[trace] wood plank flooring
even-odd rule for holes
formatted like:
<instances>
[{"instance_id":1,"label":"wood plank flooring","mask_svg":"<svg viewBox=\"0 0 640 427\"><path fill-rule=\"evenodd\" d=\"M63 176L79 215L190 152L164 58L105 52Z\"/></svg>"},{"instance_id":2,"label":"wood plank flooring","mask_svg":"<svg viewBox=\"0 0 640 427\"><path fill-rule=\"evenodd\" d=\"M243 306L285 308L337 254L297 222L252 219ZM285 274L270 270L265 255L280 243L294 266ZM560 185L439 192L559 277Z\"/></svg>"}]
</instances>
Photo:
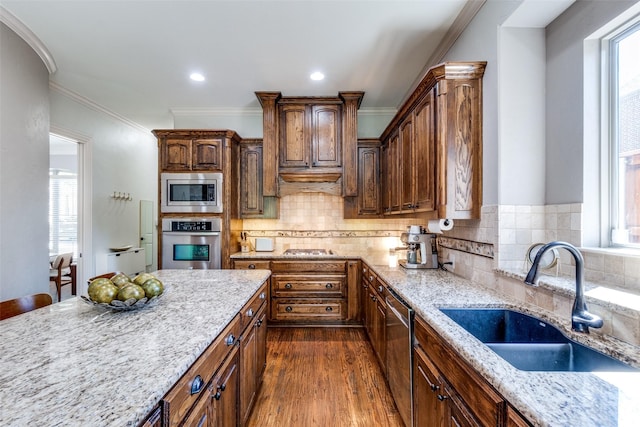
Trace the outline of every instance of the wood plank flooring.
<instances>
[{"instance_id":1,"label":"wood plank flooring","mask_svg":"<svg viewBox=\"0 0 640 427\"><path fill-rule=\"evenodd\" d=\"M248 423L248 427L283 426L309 426L400 427L404 425L391 396L379 365L363 329L359 328L269 328L267 338L267 365L262 386L259 391Z\"/></svg>"}]
</instances>

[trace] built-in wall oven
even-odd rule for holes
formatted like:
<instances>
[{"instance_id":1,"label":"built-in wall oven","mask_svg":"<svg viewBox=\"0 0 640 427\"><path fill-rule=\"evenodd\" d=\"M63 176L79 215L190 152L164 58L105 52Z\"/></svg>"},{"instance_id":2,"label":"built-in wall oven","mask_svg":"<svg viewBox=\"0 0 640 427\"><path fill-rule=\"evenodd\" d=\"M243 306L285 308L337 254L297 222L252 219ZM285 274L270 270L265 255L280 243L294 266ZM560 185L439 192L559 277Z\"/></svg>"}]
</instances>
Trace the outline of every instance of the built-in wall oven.
<instances>
[{"instance_id":1,"label":"built-in wall oven","mask_svg":"<svg viewBox=\"0 0 640 427\"><path fill-rule=\"evenodd\" d=\"M162 218L162 269L221 269L221 218L206 218Z\"/></svg>"},{"instance_id":2,"label":"built-in wall oven","mask_svg":"<svg viewBox=\"0 0 640 427\"><path fill-rule=\"evenodd\" d=\"M161 173L160 191L161 203L160 210L164 213L219 213L223 212L222 194L223 186L223 173Z\"/></svg>"}]
</instances>

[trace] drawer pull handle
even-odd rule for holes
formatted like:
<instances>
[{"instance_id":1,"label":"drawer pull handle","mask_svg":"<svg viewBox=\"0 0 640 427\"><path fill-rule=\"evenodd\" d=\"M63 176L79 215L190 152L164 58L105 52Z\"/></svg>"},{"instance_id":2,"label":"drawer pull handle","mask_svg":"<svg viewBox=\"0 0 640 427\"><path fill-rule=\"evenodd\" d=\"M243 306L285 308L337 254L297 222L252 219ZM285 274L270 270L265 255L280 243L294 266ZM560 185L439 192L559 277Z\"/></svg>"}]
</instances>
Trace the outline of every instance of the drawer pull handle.
<instances>
[{"instance_id":1,"label":"drawer pull handle","mask_svg":"<svg viewBox=\"0 0 640 427\"><path fill-rule=\"evenodd\" d=\"M266 295L265 292L261 292L259 296L259 299L263 299L262 300L266 299Z\"/></svg>"},{"instance_id":2,"label":"drawer pull handle","mask_svg":"<svg viewBox=\"0 0 640 427\"><path fill-rule=\"evenodd\" d=\"M369 276L369 281L372 282L373 282L374 277L373 276Z\"/></svg>"},{"instance_id":3,"label":"drawer pull handle","mask_svg":"<svg viewBox=\"0 0 640 427\"><path fill-rule=\"evenodd\" d=\"M197 375L193 380L191 386L190 394L192 395L200 393L204 385L204 381L200 375Z\"/></svg>"},{"instance_id":4,"label":"drawer pull handle","mask_svg":"<svg viewBox=\"0 0 640 427\"><path fill-rule=\"evenodd\" d=\"M384 290L383 286L379 286L378 289L378 291L382 293Z\"/></svg>"},{"instance_id":5,"label":"drawer pull handle","mask_svg":"<svg viewBox=\"0 0 640 427\"><path fill-rule=\"evenodd\" d=\"M333 284L331 283L327 283L326 286L327 289L329 289L333 288Z\"/></svg>"},{"instance_id":6,"label":"drawer pull handle","mask_svg":"<svg viewBox=\"0 0 640 427\"><path fill-rule=\"evenodd\" d=\"M285 283L285 288L287 289L291 289L292 287L291 283L287 283L286 285Z\"/></svg>"},{"instance_id":7,"label":"drawer pull handle","mask_svg":"<svg viewBox=\"0 0 640 427\"><path fill-rule=\"evenodd\" d=\"M221 392L219 391L217 391L213 397L217 400L220 400L221 396Z\"/></svg>"},{"instance_id":8,"label":"drawer pull handle","mask_svg":"<svg viewBox=\"0 0 640 427\"><path fill-rule=\"evenodd\" d=\"M256 268L255 264L249 264L248 267L250 269L254 269Z\"/></svg>"},{"instance_id":9,"label":"drawer pull handle","mask_svg":"<svg viewBox=\"0 0 640 427\"><path fill-rule=\"evenodd\" d=\"M287 306L285 309L286 312L292 312L293 310L291 306Z\"/></svg>"},{"instance_id":10,"label":"drawer pull handle","mask_svg":"<svg viewBox=\"0 0 640 427\"><path fill-rule=\"evenodd\" d=\"M231 334L226 338L225 342L227 346L229 346L234 345L235 341L235 337Z\"/></svg>"},{"instance_id":11,"label":"drawer pull handle","mask_svg":"<svg viewBox=\"0 0 640 427\"><path fill-rule=\"evenodd\" d=\"M247 310L247 317L253 317L254 313L252 309L250 308L251 309Z\"/></svg>"},{"instance_id":12,"label":"drawer pull handle","mask_svg":"<svg viewBox=\"0 0 640 427\"><path fill-rule=\"evenodd\" d=\"M430 389L434 392L438 390L439 388L439 386L434 384L431 384L430 387Z\"/></svg>"},{"instance_id":13,"label":"drawer pull handle","mask_svg":"<svg viewBox=\"0 0 640 427\"><path fill-rule=\"evenodd\" d=\"M257 327L260 327L262 325L263 321L262 319L261 319L257 321Z\"/></svg>"},{"instance_id":14,"label":"drawer pull handle","mask_svg":"<svg viewBox=\"0 0 640 427\"><path fill-rule=\"evenodd\" d=\"M447 399L448 397L448 396L440 394L437 395L438 400L443 401Z\"/></svg>"},{"instance_id":15,"label":"drawer pull handle","mask_svg":"<svg viewBox=\"0 0 640 427\"><path fill-rule=\"evenodd\" d=\"M327 312L331 312L333 310L332 307L328 306L327 305L326 310Z\"/></svg>"}]
</instances>

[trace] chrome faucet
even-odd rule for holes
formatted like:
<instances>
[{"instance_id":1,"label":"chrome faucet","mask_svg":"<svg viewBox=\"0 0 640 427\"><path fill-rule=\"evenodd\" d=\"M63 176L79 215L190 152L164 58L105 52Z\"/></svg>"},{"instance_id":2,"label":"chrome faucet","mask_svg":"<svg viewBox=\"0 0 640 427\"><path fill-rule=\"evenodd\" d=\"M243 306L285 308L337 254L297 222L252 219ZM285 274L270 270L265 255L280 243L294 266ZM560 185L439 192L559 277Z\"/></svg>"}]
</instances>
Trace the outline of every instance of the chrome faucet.
<instances>
[{"instance_id":1,"label":"chrome faucet","mask_svg":"<svg viewBox=\"0 0 640 427\"><path fill-rule=\"evenodd\" d=\"M576 294L572 310L571 321L573 330L577 332L589 333L589 327L600 328L603 326L603 320L598 316L588 312L584 298L583 281L584 259L578 249L572 245L568 243L560 241L555 241L546 244L540 248L536 255L531 268L528 273L525 279L525 283L529 285L534 285L538 274L538 265L543 255L546 251L555 247L562 247L566 249L573 255L576 266L576 271L575 275L576 279Z\"/></svg>"}]
</instances>

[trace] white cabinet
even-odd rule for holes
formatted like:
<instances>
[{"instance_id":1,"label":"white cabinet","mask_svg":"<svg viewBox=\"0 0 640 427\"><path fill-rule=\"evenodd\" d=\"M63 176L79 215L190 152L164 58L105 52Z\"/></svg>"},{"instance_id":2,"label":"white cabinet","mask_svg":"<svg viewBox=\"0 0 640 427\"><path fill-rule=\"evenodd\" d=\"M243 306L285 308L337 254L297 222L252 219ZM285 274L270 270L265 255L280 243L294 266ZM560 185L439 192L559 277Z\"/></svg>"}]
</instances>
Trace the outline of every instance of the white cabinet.
<instances>
[{"instance_id":1,"label":"white cabinet","mask_svg":"<svg viewBox=\"0 0 640 427\"><path fill-rule=\"evenodd\" d=\"M145 271L146 262L145 249L143 248L132 248L125 251L108 253L97 257L96 262L96 275L113 272L122 272L131 277L133 277L140 273Z\"/></svg>"}]
</instances>

